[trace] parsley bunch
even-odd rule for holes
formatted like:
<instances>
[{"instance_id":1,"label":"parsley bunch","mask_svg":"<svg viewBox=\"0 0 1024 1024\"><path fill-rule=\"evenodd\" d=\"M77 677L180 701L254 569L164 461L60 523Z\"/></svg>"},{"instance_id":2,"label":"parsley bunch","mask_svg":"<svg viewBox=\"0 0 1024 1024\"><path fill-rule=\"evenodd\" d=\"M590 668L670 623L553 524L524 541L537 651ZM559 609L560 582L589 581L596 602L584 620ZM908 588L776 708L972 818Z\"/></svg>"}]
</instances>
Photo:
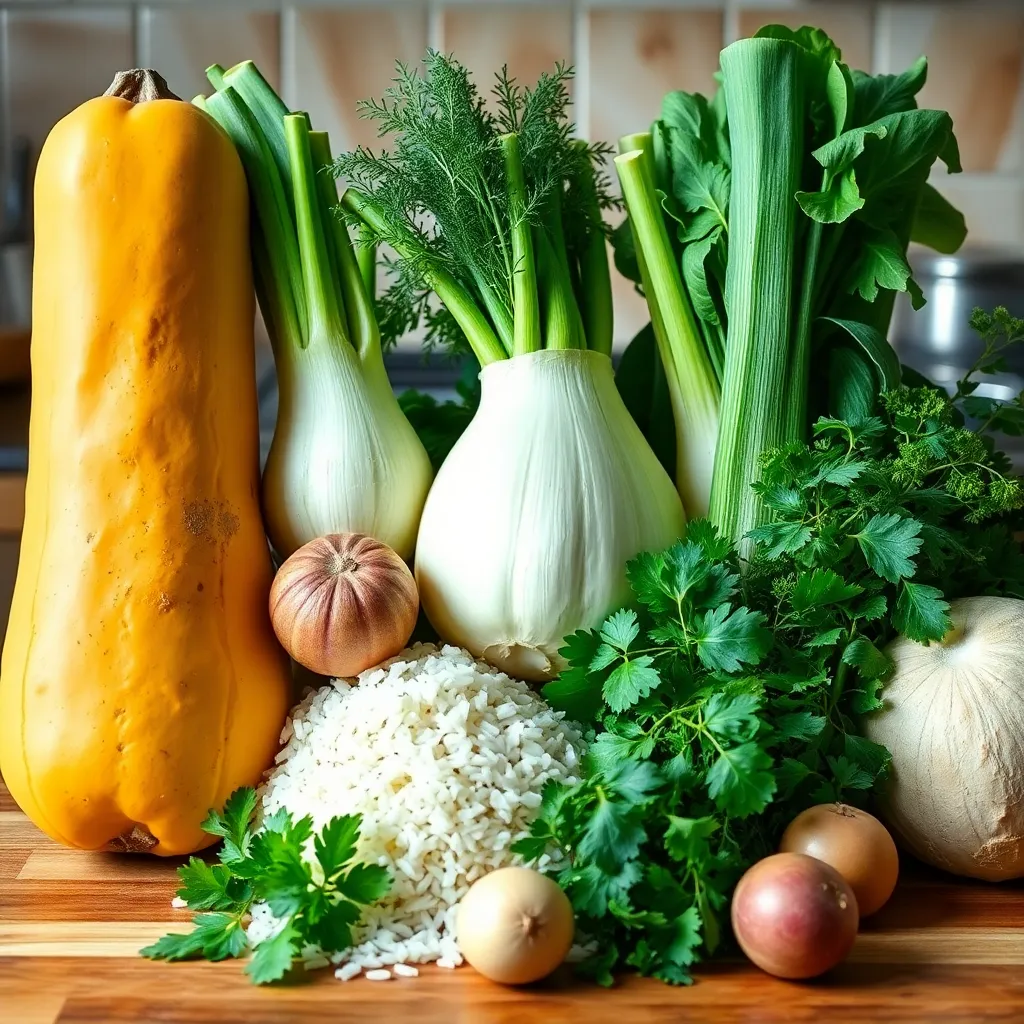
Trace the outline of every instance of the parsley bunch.
<instances>
[{"instance_id":1,"label":"parsley bunch","mask_svg":"<svg viewBox=\"0 0 1024 1024\"><path fill-rule=\"evenodd\" d=\"M689 523L686 538L663 552L641 554L626 567L637 608L617 611L597 630L573 634L562 652L570 667L544 690L552 704L590 727L592 739L583 780L575 788L549 783L530 836L514 848L530 861L553 847L562 853L557 876L576 908L580 931L595 941L597 951L583 967L603 984L625 966L676 984L688 981L691 965L724 945L729 896L743 869L774 850L787 822L811 804L840 800L862 805L888 770L889 752L859 735L858 718L882 707L881 693L890 665L884 646L898 632L924 643L941 639L949 627L949 599L983 592L1024 597L1024 557L1013 533L1020 528L1024 491L992 436L1001 429L1024 428L1024 402L997 403L976 397L975 372L998 372L1003 350L1024 338L1024 323L999 310L973 318L986 350L951 398L932 386L895 388L880 395L878 415L853 420L819 419L812 444L790 443L762 454L762 478L754 486L772 517L748 536L753 546L744 565L733 545L705 520ZM981 421L972 431L965 416Z\"/></svg>"},{"instance_id":2,"label":"parsley bunch","mask_svg":"<svg viewBox=\"0 0 1024 1024\"><path fill-rule=\"evenodd\" d=\"M145 957L172 961L201 957L212 961L241 956L250 950L245 930L252 903L263 900L283 923L273 935L255 945L245 971L257 985L282 979L304 947L314 945L328 953L345 949L351 944L352 928L360 918L360 906L378 901L391 885L384 867L353 862L360 834L361 815L333 817L315 837L310 816L294 821L283 808L263 819L259 831L255 831L256 795L250 787L233 792L221 813L211 810L201 828L224 839L215 865L194 856L178 870L182 885L177 894L194 911L206 911L195 918L195 929L186 935L168 934L140 952ZM314 857L311 862L303 854L311 839Z\"/></svg>"}]
</instances>

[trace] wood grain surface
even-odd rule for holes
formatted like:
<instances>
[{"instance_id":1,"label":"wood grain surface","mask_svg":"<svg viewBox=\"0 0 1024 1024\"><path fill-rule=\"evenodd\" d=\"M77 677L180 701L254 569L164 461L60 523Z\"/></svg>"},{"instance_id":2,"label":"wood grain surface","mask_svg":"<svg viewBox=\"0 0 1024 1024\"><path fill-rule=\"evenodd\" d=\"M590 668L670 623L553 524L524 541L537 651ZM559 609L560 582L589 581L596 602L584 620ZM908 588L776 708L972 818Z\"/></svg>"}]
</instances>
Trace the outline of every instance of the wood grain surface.
<instances>
[{"instance_id":1,"label":"wood grain surface","mask_svg":"<svg viewBox=\"0 0 1024 1024\"><path fill-rule=\"evenodd\" d=\"M1022 1021L1024 1015L1024 888L1019 883L998 887L959 881L916 867L908 868L891 903L864 926L848 963L810 984L778 981L739 961L702 968L693 987L677 989L629 976L607 992L579 983L566 971L538 986L515 990L491 984L466 967L455 971L424 967L419 978L340 983L327 971L315 972L288 984L257 989L248 982L238 962L159 965L138 958L137 949L167 931L188 928L189 913L172 909L176 862L140 857L86 854L63 849L44 837L17 809L0 780L0 1019L7 1024L69 1024L73 1022L168 1022L226 1024L413 1021L424 1024L560 1024L571 1021L604 1024L694 1022L789 1022Z\"/></svg>"}]
</instances>

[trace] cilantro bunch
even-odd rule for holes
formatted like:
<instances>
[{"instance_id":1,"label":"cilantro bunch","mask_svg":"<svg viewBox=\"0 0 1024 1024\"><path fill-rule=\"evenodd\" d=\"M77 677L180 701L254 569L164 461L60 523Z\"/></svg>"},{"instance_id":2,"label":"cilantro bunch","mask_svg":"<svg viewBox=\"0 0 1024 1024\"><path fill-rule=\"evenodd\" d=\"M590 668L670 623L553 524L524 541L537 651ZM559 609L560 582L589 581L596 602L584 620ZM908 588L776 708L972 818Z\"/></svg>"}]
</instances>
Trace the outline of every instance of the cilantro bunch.
<instances>
[{"instance_id":1,"label":"cilantro bunch","mask_svg":"<svg viewBox=\"0 0 1024 1024\"><path fill-rule=\"evenodd\" d=\"M884 646L898 632L922 642L939 641L949 628L949 600L982 592L1024 597L1024 557L1014 534L1021 526L1024 490L995 441L996 431L1024 430L1022 396L1006 404L976 396L975 372L998 372L1005 349L1024 339L1024 323L999 310L972 319L984 342L982 356L951 397L931 386L894 388L880 395L876 416L819 419L811 444L791 443L763 453L761 480L754 486L772 517L748 536L753 547L742 565L735 547L706 520L689 523L686 538L664 552L641 554L626 567L636 606L616 612L597 630L573 634L562 651L570 667L544 690L550 702L591 729L585 776L576 787L549 783L530 836L515 847L527 860L558 848L558 879L575 906L580 932L594 940L597 950L583 968L608 985L616 969L630 967L672 983L688 982L690 966L727 944L727 908L732 889L746 866L774 850L787 822L811 804L840 800L862 805L888 770L889 752L860 735L859 717L881 708L883 684L891 666Z\"/></svg>"},{"instance_id":2,"label":"cilantro bunch","mask_svg":"<svg viewBox=\"0 0 1024 1024\"><path fill-rule=\"evenodd\" d=\"M200 957L214 961L253 953L244 970L257 985L282 979L305 946L317 946L328 954L351 946L352 929L361 916L359 907L380 900L391 884L384 867L353 862L360 834L361 815L346 815L331 819L315 837L310 816L294 821L283 808L265 818L255 830L256 794L250 787L233 792L221 813L211 810L201 828L224 839L215 865L194 856L178 870L182 885L177 893L197 915L192 933L170 934L140 951L144 957L173 961ZM253 902L265 900L276 917L285 919L277 931L250 950L245 929ZM312 839L314 859L308 860L303 854Z\"/></svg>"}]
</instances>

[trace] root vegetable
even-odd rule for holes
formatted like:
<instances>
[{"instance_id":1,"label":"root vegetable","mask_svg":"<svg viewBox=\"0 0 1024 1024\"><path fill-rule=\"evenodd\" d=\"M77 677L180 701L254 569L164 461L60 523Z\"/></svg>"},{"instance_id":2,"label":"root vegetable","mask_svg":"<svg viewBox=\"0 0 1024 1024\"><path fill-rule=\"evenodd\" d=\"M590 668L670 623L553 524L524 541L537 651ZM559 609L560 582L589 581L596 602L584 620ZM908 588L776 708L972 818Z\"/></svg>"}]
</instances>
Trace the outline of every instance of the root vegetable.
<instances>
[{"instance_id":1,"label":"root vegetable","mask_svg":"<svg viewBox=\"0 0 1024 1024\"><path fill-rule=\"evenodd\" d=\"M857 932L859 917L856 897L848 882L832 867L820 860L799 853L779 853L763 859L745 873L734 892L731 912L734 932L743 952L762 970L781 978L800 979L815 977L840 963L850 951Z\"/></svg>"},{"instance_id":2,"label":"root vegetable","mask_svg":"<svg viewBox=\"0 0 1024 1024\"><path fill-rule=\"evenodd\" d=\"M458 943L463 956L481 974L493 981L512 985L529 983L545 977L562 963L572 944L574 929L573 913L568 898L554 881L529 868L511 867L495 871L478 880L471 888L458 907L456 927Z\"/></svg>"},{"instance_id":3,"label":"root vegetable","mask_svg":"<svg viewBox=\"0 0 1024 1024\"><path fill-rule=\"evenodd\" d=\"M886 822L909 850L926 862L957 874L994 881L1024 876L1024 601L995 597L973 597L952 602L950 611L953 627L941 642L925 646L901 637L887 648L895 669L884 690L885 710L865 718L865 735L891 750L893 773L882 804Z\"/></svg>"},{"instance_id":4,"label":"root vegetable","mask_svg":"<svg viewBox=\"0 0 1024 1024\"><path fill-rule=\"evenodd\" d=\"M274 629L282 645L298 663L318 674L339 677L352 677L403 650L415 626L418 610L418 594L413 576L403 560L388 546L362 534L333 534L306 543L285 561L273 582L270 595L270 611Z\"/></svg>"},{"instance_id":5,"label":"root vegetable","mask_svg":"<svg viewBox=\"0 0 1024 1024\"><path fill-rule=\"evenodd\" d=\"M835 868L851 886L856 896L861 918L869 916L881 908L891 895L896 884L899 868L897 851L891 836L879 820L865 811L843 804L833 803L814 806L799 814L786 829L780 844L780 852L800 853L816 858Z\"/></svg>"}]
</instances>

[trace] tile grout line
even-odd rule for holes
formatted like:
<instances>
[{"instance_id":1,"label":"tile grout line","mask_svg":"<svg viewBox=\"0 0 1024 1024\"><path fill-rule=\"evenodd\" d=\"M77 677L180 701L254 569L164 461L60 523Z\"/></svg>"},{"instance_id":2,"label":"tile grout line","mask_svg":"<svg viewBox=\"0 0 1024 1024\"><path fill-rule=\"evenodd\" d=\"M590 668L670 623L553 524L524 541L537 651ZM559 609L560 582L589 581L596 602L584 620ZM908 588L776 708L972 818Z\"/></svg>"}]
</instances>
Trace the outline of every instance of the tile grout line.
<instances>
[{"instance_id":1,"label":"tile grout line","mask_svg":"<svg viewBox=\"0 0 1024 1024\"><path fill-rule=\"evenodd\" d=\"M576 87L573 99L576 136L591 140L591 83L589 21L588 11L582 3L576 1L571 8L572 25L571 38L572 53L571 58L576 74Z\"/></svg>"}]
</instances>

